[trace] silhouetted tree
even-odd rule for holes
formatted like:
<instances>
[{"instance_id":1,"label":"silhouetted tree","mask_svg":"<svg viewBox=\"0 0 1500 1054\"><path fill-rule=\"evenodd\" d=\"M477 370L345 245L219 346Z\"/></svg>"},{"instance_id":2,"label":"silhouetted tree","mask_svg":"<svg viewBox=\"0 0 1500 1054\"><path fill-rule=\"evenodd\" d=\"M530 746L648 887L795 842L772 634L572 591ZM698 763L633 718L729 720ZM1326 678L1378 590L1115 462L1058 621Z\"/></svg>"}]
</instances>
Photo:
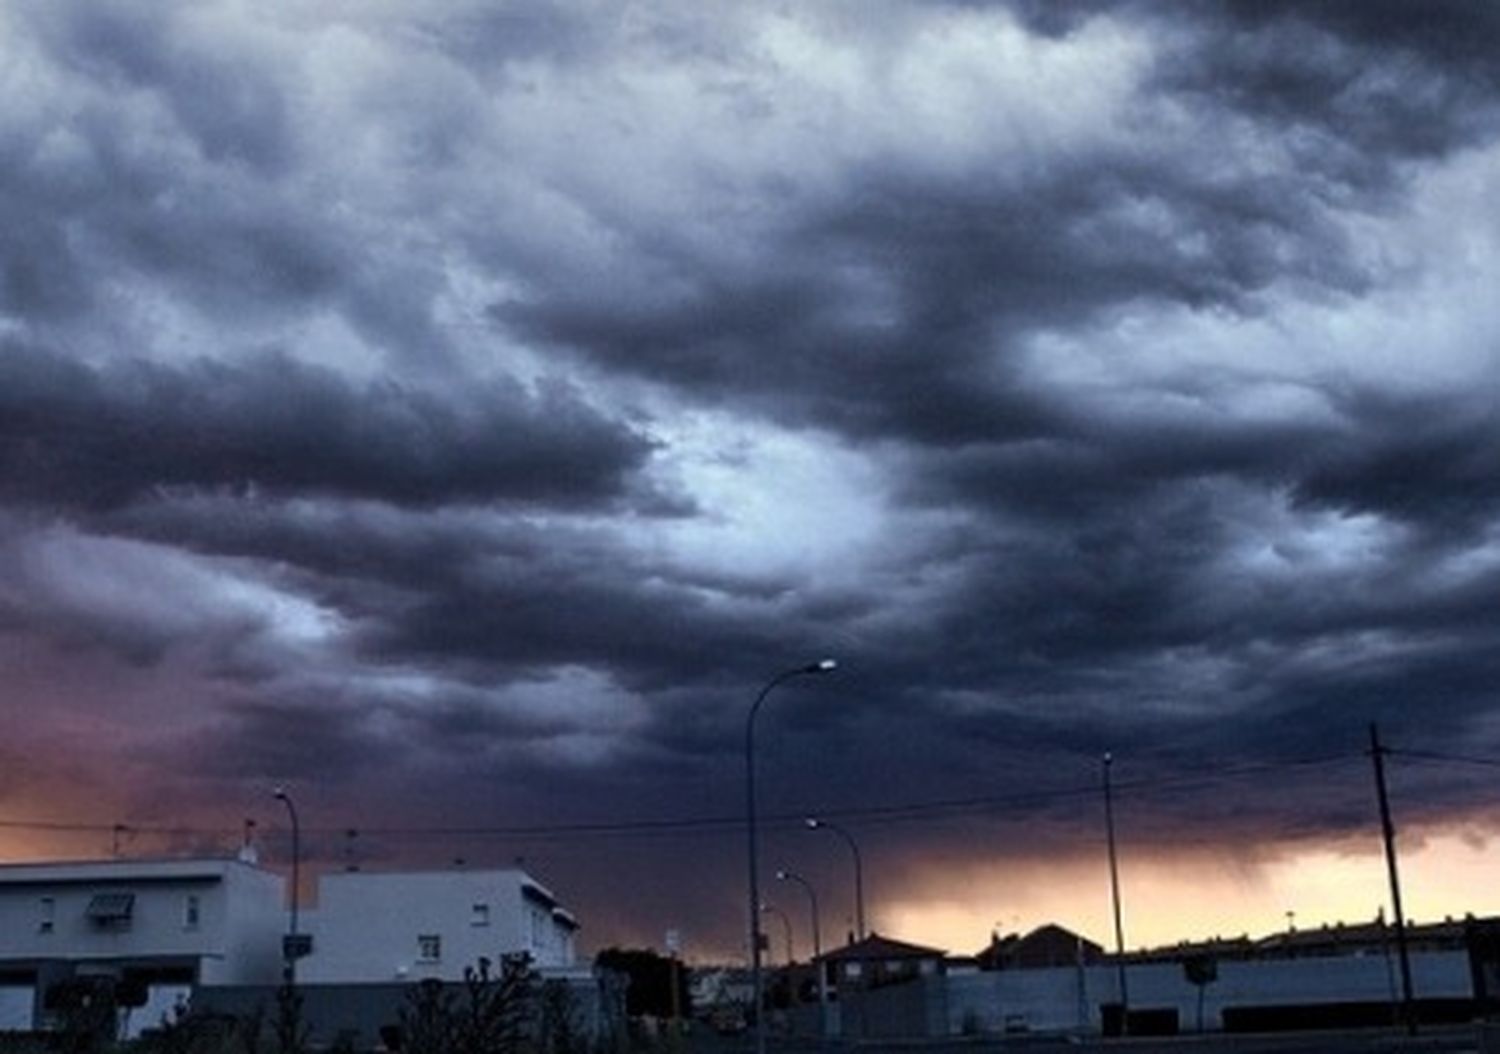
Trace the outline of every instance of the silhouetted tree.
<instances>
[{"instance_id":1,"label":"silhouetted tree","mask_svg":"<svg viewBox=\"0 0 1500 1054\"><path fill-rule=\"evenodd\" d=\"M674 971L673 960L652 950L609 948L598 953L595 962L597 967L623 974L630 980L626 995L626 1013L632 1017L649 1015L661 1018L671 1017L673 1012L672 986ZM688 971L678 963L675 970L678 992L677 1012L684 1017L691 1016Z\"/></svg>"},{"instance_id":2,"label":"silhouetted tree","mask_svg":"<svg viewBox=\"0 0 1500 1054\"><path fill-rule=\"evenodd\" d=\"M290 983L283 983L276 991L275 1015L273 1021L273 1036L277 1054L302 1054L306 1051L310 1028L303 1017L304 999L301 991Z\"/></svg>"},{"instance_id":3,"label":"silhouetted tree","mask_svg":"<svg viewBox=\"0 0 1500 1054\"><path fill-rule=\"evenodd\" d=\"M56 983L49 988L45 996L46 1008L54 1014L57 1021L56 1046L63 1054L94 1054L115 1040L117 1028L117 1007L112 979L105 977L78 977Z\"/></svg>"},{"instance_id":4,"label":"silhouetted tree","mask_svg":"<svg viewBox=\"0 0 1500 1054\"><path fill-rule=\"evenodd\" d=\"M578 1019L579 1011L576 999L566 980L551 980L542 984L540 1019L541 1054L583 1054L589 1047L587 1036Z\"/></svg>"},{"instance_id":5,"label":"silhouetted tree","mask_svg":"<svg viewBox=\"0 0 1500 1054\"><path fill-rule=\"evenodd\" d=\"M407 1003L400 1011L400 1048L404 1054L519 1054L531 1043L535 1031L538 997L538 979L527 955L503 956L498 974L493 974L491 960L482 957L476 966L465 968L463 984L455 987L433 979L419 982L408 992Z\"/></svg>"},{"instance_id":6,"label":"silhouetted tree","mask_svg":"<svg viewBox=\"0 0 1500 1054\"><path fill-rule=\"evenodd\" d=\"M457 1029L456 994L440 980L428 979L416 983L408 990L405 1005L398 1010L399 1028L399 1050L404 1054L446 1054L454 1049Z\"/></svg>"}]
</instances>

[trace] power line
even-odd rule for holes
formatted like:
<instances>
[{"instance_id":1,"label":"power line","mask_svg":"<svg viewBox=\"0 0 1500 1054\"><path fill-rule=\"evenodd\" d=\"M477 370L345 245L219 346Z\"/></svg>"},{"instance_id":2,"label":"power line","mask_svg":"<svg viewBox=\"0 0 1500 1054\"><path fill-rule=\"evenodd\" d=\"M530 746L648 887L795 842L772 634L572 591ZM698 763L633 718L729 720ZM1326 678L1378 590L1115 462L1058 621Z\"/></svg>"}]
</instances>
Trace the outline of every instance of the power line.
<instances>
[{"instance_id":1,"label":"power line","mask_svg":"<svg viewBox=\"0 0 1500 1054\"><path fill-rule=\"evenodd\" d=\"M621 836L674 836L716 834L740 828L745 818L734 815L523 825L425 826L358 826L363 836L395 838L457 838L560 839ZM800 825L809 813L852 823L891 824L1096 798L1100 789L1091 783L1013 793L845 808L815 808L766 816L767 825ZM1223 766L1201 772L1118 781L1113 789L1124 794L1217 784L1229 779L1291 769L1327 766L1362 757L1354 754L1332 754L1306 758ZM118 824L12 819L3 819L0 828L88 834L110 834ZM136 835L214 838L237 836L239 828L130 825L129 830ZM344 835L349 825L308 829L309 835Z\"/></svg>"},{"instance_id":2,"label":"power line","mask_svg":"<svg viewBox=\"0 0 1500 1054\"><path fill-rule=\"evenodd\" d=\"M1470 755L1450 754L1438 752L1392 748L1385 748L1385 753L1390 756L1434 763L1455 764L1463 764L1500 769L1500 759Z\"/></svg>"}]
</instances>

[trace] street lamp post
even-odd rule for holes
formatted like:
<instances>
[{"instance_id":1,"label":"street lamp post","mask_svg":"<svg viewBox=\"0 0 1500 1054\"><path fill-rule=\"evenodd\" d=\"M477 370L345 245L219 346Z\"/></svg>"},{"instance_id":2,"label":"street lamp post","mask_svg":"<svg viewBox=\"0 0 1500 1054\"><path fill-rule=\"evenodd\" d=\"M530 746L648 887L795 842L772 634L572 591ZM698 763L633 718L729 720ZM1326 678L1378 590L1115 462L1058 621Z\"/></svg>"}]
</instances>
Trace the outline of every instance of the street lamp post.
<instances>
[{"instance_id":1,"label":"street lamp post","mask_svg":"<svg viewBox=\"0 0 1500 1054\"><path fill-rule=\"evenodd\" d=\"M786 681L799 676L827 673L836 669L836 661L825 659L784 671L767 682L757 695L748 712L745 729L747 861L748 865L748 909L756 1054L765 1054L765 1032L762 1013L763 981L761 965L760 897L758 879L756 799L755 782L754 741L755 719L764 701L775 688Z\"/></svg>"},{"instance_id":2,"label":"street lamp post","mask_svg":"<svg viewBox=\"0 0 1500 1054\"><path fill-rule=\"evenodd\" d=\"M786 947L787 964L789 968L795 964L795 955L792 925L789 917L783 910L769 903L764 903L761 907L762 913L778 917L783 927Z\"/></svg>"},{"instance_id":3,"label":"street lamp post","mask_svg":"<svg viewBox=\"0 0 1500 1054\"><path fill-rule=\"evenodd\" d=\"M826 1036L828 1032L827 1009L827 986L825 965L821 960L822 951L820 931L820 914L816 890L806 878L797 873L784 869L778 871L776 876L779 881L791 881L801 885L809 897L812 941L812 960L817 972L817 985L820 1010L820 1025L822 1033Z\"/></svg>"},{"instance_id":4,"label":"street lamp post","mask_svg":"<svg viewBox=\"0 0 1500 1054\"><path fill-rule=\"evenodd\" d=\"M812 830L825 829L833 832L840 836L847 844L853 857L855 882L855 907L856 941L863 941L866 937L862 858L858 844L847 830L829 821L815 817L810 817L805 820L806 827Z\"/></svg>"},{"instance_id":5,"label":"street lamp post","mask_svg":"<svg viewBox=\"0 0 1500 1054\"><path fill-rule=\"evenodd\" d=\"M816 959L821 957L821 944L819 910L817 895L813 886L805 877L784 868L776 873L776 878L780 881L791 881L801 886L807 893L810 904L810 915L813 956Z\"/></svg>"},{"instance_id":6,"label":"street lamp post","mask_svg":"<svg viewBox=\"0 0 1500 1054\"><path fill-rule=\"evenodd\" d=\"M296 960L299 952L300 856L300 826L295 803L286 788L277 786L273 795L283 802L289 814L292 832L290 905L288 935L283 952L283 978L288 987L294 987L296 982Z\"/></svg>"},{"instance_id":7,"label":"street lamp post","mask_svg":"<svg viewBox=\"0 0 1500 1054\"><path fill-rule=\"evenodd\" d=\"M1111 773L1113 758L1108 752L1103 755L1103 785L1108 854L1116 948L1117 980L1121 1011L1121 1034L1129 1034L1128 1020L1129 1006L1126 972L1121 900L1118 870L1113 810L1113 799Z\"/></svg>"}]
</instances>

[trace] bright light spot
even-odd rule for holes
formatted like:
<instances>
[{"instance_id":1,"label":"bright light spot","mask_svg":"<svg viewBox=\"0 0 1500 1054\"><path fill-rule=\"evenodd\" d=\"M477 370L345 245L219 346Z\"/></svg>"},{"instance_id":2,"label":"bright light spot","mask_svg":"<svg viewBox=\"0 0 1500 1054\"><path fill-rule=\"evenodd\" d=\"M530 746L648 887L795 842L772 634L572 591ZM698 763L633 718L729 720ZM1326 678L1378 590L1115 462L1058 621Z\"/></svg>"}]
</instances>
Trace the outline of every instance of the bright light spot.
<instances>
[{"instance_id":1,"label":"bright light spot","mask_svg":"<svg viewBox=\"0 0 1500 1054\"><path fill-rule=\"evenodd\" d=\"M673 422L669 438L673 469L704 512L697 518L664 524L661 535L668 552L687 565L752 577L759 575L798 577L817 575L821 583L853 576L860 560L880 536L885 513L880 476L870 460L811 433L778 433L712 415L685 416Z\"/></svg>"}]
</instances>

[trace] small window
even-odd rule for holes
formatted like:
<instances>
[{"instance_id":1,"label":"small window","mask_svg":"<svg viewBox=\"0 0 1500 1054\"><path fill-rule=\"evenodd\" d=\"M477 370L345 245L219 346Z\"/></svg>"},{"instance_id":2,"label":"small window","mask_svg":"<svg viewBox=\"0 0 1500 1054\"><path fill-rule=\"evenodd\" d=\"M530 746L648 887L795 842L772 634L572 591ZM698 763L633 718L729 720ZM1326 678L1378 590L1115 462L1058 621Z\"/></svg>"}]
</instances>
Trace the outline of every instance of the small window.
<instances>
[{"instance_id":1,"label":"small window","mask_svg":"<svg viewBox=\"0 0 1500 1054\"><path fill-rule=\"evenodd\" d=\"M130 928L133 915L134 893L107 893L93 895L84 914L97 928L122 930Z\"/></svg>"},{"instance_id":2,"label":"small window","mask_svg":"<svg viewBox=\"0 0 1500 1054\"><path fill-rule=\"evenodd\" d=\"M201 919L201 904L199 895L186 895L184 904L183 927L187 930L198 930Z\"/></svg>"},{"instance_id":3,"label":"small window","mask_svg":"<svg viewBox=\"0 0 1500 1054\"><path fill-rule=\"evenodd\" d=\"M859 978L862 973L862 964L859 962L849 962L845 964L845 976L849 978Z\"/></svg>"},{"instance_id":4,"label":"small window","mask_svg":"<svg viewBox=\"0 0 1500 1054\"><path fill-rule=\"evenodd\" d=\"M441 960L441 935L420 935L418 939L419 949L419 961L434 962Z\"/></svg>"},{"instance_id":5,"label":"small window","mask_svg":"<svg viewBox=\"0 0 1500 1054\"><path fill-rule=\"evenodd\" d=\"M49 934L53 932L55 927L56 906L55 897L41 897L39 908L38 933Z\"/></svg>"},{"instance_id":6,"label":"small window","mask_svg":"<svg viewBox=\"0 0 1500 1054\"><path fill-rule=\"evenodd\" d=\"M471 909L471 924L474 926L490 926L490 906L486 903L474 903Z\"/></svg>"}]
</instances>

